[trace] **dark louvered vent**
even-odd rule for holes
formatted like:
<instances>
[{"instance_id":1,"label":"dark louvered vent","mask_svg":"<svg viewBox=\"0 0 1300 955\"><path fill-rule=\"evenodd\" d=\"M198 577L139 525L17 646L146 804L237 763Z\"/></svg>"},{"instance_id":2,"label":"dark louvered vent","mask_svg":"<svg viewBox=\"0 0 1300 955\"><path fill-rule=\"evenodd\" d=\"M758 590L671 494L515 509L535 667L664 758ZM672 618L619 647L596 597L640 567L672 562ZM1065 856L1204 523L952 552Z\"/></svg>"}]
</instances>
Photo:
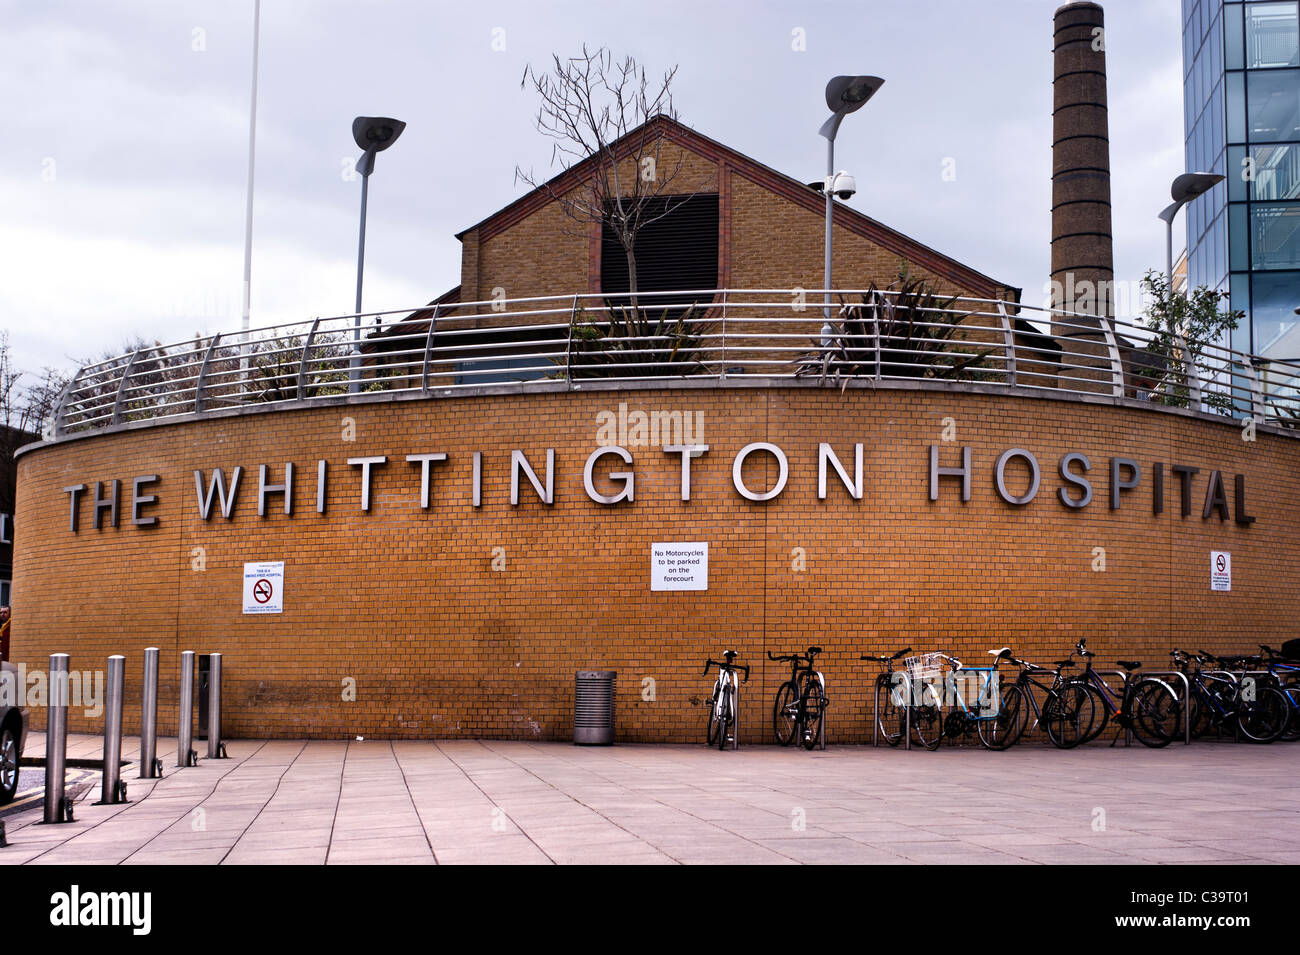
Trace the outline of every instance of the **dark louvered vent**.
<instances>
[{"instance_id":1,"label":"dark louvered vent","mask_svg":"<svg viewBox=\"0 0 1300 955\"><path fill-rule=\"evenodd\" d=\"M639 292L714 289L718 283L718 196L714 194L698 194L690 197L674 196L662 197L649 201L644 218L654 218L668 208L667 214L638 231L635 249ZM629 288L626 253L607 223L603 230L601 257L601 288L606 295L628 292ZM666 297L652 300L672 304L684 302L684 298Z\"/></svg>"}]
</instances>

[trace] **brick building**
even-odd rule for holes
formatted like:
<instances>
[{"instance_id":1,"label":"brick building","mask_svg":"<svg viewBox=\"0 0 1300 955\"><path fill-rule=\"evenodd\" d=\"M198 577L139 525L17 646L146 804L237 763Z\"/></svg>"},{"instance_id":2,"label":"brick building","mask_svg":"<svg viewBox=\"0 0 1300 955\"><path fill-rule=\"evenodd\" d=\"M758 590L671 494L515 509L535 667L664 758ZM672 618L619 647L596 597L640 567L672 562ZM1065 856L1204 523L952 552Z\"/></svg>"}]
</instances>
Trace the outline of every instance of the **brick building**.
<instances>
[{"instance_id":1,"label":"brick building","mask_svg":"<svg viewBox=\"0 0 1300 955\"><path fill-rule=\"evenodd\" d=\"M500 367L473 381L426 374L440 315L452 315L463 345L532 328L535 296L560 296L560 327L572 321L564 302L586 292L617 297L619 275L598 225L577 236L552 198L538 190L463 232L462 285L369 339L367 380L348 390L348 346L320 358L311 339L288 338L274 398L247 399L237 354L196 347L173 383L96 377L66 403L83 416L19 457L15 659L38 668L51 652L71 652L73 669L101 668L108 653L125 653L133 675L145 646L163 649L160 725L176 725L178 652L224 653L226 733L241 736L566 738L572 731L574 670L618 670L617 738L630 741L697 741L704 728L702 660L732 647L755 669L742 703L745 742L770 741L770 701L787 670L765 655L823 645L832 742L870 739L873 666L858 659L865 651L944 650L971 661L1006 643L1031 660L1056 660L1084 636L1103 659L1165 660L1171 646L1244 651L1294 635L1300 543L1291 503L1300 475L1295 431L1264 420L1245 442L1238 422L1194 406L1142 401L1128 383L1125 343L1100 344L1094 378L1023 371L1042 356L1048 314L1017 305L1018 292L841 205L836 205L835 284L853 289L892 283L902 262L947 294L989 300L995 368L976 378L855 371L839 385L797 374L788 356L758 367L758 346L685 376L585 379L566 363L526 379ZM821 283L823 198L812 189L662 118L650 129L681 155L688 261L646 270L650 279L707 289L817 289ZM654 547L708 544L707 572L699 589L657 588ZM258 613L246 594L249 564L283 562L279 613ZM815 300L797 324L784 290L781 312L803 339L822 322ZM424 372L379 378L387 347L400 345L398 366L424 365ZM1211 554L1231 554L1230 588L1214 585ZM139 719L139 683L127 683L127 725ZM201 380L225 367L226 391ZM74 710L69 725L92 730L95 722Z\"/></svg>"}]
</instances>

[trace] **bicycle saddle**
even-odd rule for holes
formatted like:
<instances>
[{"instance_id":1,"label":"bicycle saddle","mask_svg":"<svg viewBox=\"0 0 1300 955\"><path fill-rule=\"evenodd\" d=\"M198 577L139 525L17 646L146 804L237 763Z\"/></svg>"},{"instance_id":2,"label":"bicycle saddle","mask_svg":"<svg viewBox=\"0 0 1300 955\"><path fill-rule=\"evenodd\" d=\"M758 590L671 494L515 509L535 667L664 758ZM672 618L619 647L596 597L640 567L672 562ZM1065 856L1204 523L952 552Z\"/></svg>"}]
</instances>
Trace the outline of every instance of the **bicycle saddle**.
<instances>
[{"instance_id":1,"label":"bicycle saddle","mask_svg":"<svg viewBox=\"0 0 1300 955\"><path fill-rule=\"evenodd\" d=\"M1135 661L1117 660L1118 665L1127 671L1132 671L1142 666L1141 661Z\"/></svg>"},{"instance_id":2,"label":"bicycle saddle","mask_svg":"<svg viewBox=\"0 0 1300 955\"><path fill-rule=\"evenodd\" d=\"M1067 668L1075 666L1077 664L1071 659L1061 660L1053 661L1053 665L1060 668Z\"/></svg>"},{"instance_id":3,"label":"bicycle saddle","mask_svg":"<svg viewBox=\"0 0 1300 955\"><path fill-rule=\"evenodd\" d=\"M996 658L1010 658L1012 654L1012 650L1008 647L1005 646L999 649L987 651L989 655L993 655Z\"/></svg>"}]
</instances>

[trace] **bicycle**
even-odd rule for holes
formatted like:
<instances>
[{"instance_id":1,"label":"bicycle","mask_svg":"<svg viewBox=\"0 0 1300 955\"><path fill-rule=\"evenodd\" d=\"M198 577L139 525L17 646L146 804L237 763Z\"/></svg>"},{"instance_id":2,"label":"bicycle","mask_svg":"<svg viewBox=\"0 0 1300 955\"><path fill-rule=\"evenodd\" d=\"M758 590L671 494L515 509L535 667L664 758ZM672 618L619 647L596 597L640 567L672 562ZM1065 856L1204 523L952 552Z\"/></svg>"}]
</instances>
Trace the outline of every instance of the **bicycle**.
<instances>
[{"instance_id":1,"label":"bicycle","mask_svg":"<svg viewBox=\"0 0 1300 955\"><path fill-rule=\"evenodd\" d=\"M895 747L903 740L907 725L906 702L898 685L902 672L893 668L893 664L912 651L910 646L890 655L860 655L861 660L873 660L881 664L882 672L876 677L874 703L877 732L891 747ZM881 701L882 690L884 694L884 706Z\"/></svg>"},{"instance_id":2,"label":"bicycle","mask_svg":"<svg viewBox=\"0 0 1300 955\"><path fill-rule=\"evenodd\" d=\"M1263 679L1254 679L1249 672L1263 667L1263 659L1257 655L1217 656L1198 650L1204 658L1221 666L1230 671L1235 668L1240 671L1242 679L1237 681L1235 704L1236 725L1242 736L1254 742L1269 743L1279 739L1288 728L1290 700L1274 682L1277 678L1270 672L1263 673ZM1245 683L1248 678L1252 684Z\"/></svg>"},{"instance_id":3,"label":"bicycle","mask_svg":"<svg viewBox=\"0 0 1300 955\"><path fill-rule=\"evenodd\" d=\"M811 646L803 653L774 655L768 650L767 655L771 661L791 663L791 677L778 688L773 709L773 722L776 738L780 745L787 746L798 737L806 749L812 750L820 741L824 746L824 715L829 702L825 694L825 683L823 675L812 668L815 657L823 651L821 647Z\"/></svg>"},{"instance_id":4,"label":"bicycle","mask_svg":"<svg viewBox=\"0 0 1300 955\"><path fill-rule=\"evenodd\" d=\"M1095 739L1104 732L1111 719L1126 729L1145 746L1159 748L1167 745L1177 736L1183 716L1182 705L1177 694L1169 684L1156 677L1135 678L1135 671L1143 665L1140 661L1117 660L1118 665L1124 670L1123 687L1117 692L1094 670L1092 664L1095 653L1086 649L1086 638L1079 641L1075 650L1085 661L1085 673L1064 682L1063 688L1077 686L1092 696L1098 716L1080 741L1086 743Z\"/></svg>"},{"instance_id":5,"label":"bicycle","mask_svg":"<svg viewBox=\"0 0 1300 955\"><path fill-rule=\"evenodd\" d=\"M943 738L943 705L941 695L936 683L942 682L942 667L943 653L931 652L907 657L903 661L907 671L911 699L907 701L907 714L913 736L923 748L932 751L938 748Z\"/></svg>"},{"instance_id":6,"label":"bicycle","mask_svg":"<svg viewBox=\"0 0 1300 955\"><path fill-rule=\"evenodd\" d=\"M715 661L711 658L706 659L703 672L706 676L710 667L718 666L718 673L709 702L709 712L706 733L707 746L716 742L720 751L724 750L729 737L733 744L733 749L738 747L738 714L736 673L743 670L743 683L748 683L750 667L733 663L738 652L726 649L723 662Z\"/></svg>"},{"instance_id":7,"label":"bicycle","mask_svg":"<svg viewBox=\"0 0 1300 955\"><path fill-rule=\"evenodd\" d=\"M998 718L1002 696L997 692L998 674L997 662L1001 657L1002 651L989 651L996 657L992 667L967 667L959 660L949 655L941 653L937 655L948 662L952 668L950 678L952 706L943 722L943 735L952 740L977 733L982 746L993 751L1007 748L1004 733L999 733ZM968 705L961 685L963 681L956 676L960 674L975 674L975 710Z\"/></svg>"},{"instance_id":8,"label":"bicycle","mask_svg":"<svg viewBox=\"0 0 1300 955\"><path fill-rule=\"evenodd\" d=\"M1266 645L1259 645L1264 654L1269 674L1275 685L1285 696L1289 704L1287 725L1278 739L1289 742L1300 739L1300 681L1300 661L1288 657L1283 653Z\"/></svg>"},{"instance_id":9,"label":"bicycle","mask_svg":"<svg viewBox=\"0 0 1300 955\"><path fill-rule=\"evenodd\" d=\"M1030 725L1029 718L1032 710L1034 727L1042 726L1053 746L1062 749L1070 749L1079 745L1092 725L1094 718L1094 701L1086 691L1076 686L1068 686L1062 672L1076 665L1072 657L1054 662L1050 668L1013 657L1010 648L989 652L997 662L1004 660L1020 668L1014 683L1002 685L996 725L990 730L990 734L999 745L995 748L1006 749L1020 741ZM1034 676L1052 674L1052 681L1049 685ZM1043 691L1044 699L1041 708L1033 689Z\"/></svg>"},{"instance_id":10,"label":"bicycle","mask_svg":"<svg viewBox=\"0 0 1300 955\"><path fill-rule=\"evenodd\" d=\"M1227 673L1220 675L1204 670L1204 664L1209 661L1206 655L1189 653L1180 649L1175 649L1170 652L1174 665L1187 678L1189 686L1188 719L1192 739L1200 739L1210 731L1235 720L1237 713L1237 683L1235 677ZM1196 665L1196 670L1190 669L1193 661Z\"/></svg>"}]
</instances>

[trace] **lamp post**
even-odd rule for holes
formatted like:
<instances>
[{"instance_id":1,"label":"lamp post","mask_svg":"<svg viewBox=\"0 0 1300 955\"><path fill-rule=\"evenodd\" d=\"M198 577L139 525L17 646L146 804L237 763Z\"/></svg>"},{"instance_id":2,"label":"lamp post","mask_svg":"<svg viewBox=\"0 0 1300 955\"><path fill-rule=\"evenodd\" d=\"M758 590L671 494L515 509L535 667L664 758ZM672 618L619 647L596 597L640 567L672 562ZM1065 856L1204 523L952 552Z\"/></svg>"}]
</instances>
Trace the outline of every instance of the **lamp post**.
<instances>
[{"instance_id":1,"label":"lamp post","mask_svg":"<svg viewBox=\"0 0 1300 955\"><path fill-rule=\"evenodd\" d=\"M1224 180L1225 176L1209 173L1184 173L1173 180L1170 191L1173 202L1158 214L1167 226L1166 264L1167 289L1172 295L1173 269L1173 232L1172 225L1177 212L1187 203L1206 192L1215 185Z\"/></svg>"},{"instance_id":2,"label":"lamp post","mask_svg":"<svg viewBox=\"0 0 1300 955\"><path fill-rule=\"evenodd\" d=\"M828 82L825 92L826 103L832 114L818 132L827 139L827 175L823 188L825 195L824 320L830 322L831 308L832 217L834 196L838 193L847 199L855 190L855 182L846 174L837 175L834 165L834 145L839 126L846 115L861 108L881 86L885 80L874 76L836 76Z\"/></svg>"},{"instance_id":3,"label":"lamp post","mask_svg":"<svg viewBox=\"0 0 1300 955\"><path fill-rule=\"evenodd\" d=\"M363 275L369 176L373 172L376 153L386 149L394 143L405 128L405 122L385 117L358 117L353 121L352 131L355 142L364 152L355 165L363 180L361 202L354 323L354 347L350 362L350 374L349 393L359 392L360 364L360 342Z\"/></svg>"}]
</instances>

